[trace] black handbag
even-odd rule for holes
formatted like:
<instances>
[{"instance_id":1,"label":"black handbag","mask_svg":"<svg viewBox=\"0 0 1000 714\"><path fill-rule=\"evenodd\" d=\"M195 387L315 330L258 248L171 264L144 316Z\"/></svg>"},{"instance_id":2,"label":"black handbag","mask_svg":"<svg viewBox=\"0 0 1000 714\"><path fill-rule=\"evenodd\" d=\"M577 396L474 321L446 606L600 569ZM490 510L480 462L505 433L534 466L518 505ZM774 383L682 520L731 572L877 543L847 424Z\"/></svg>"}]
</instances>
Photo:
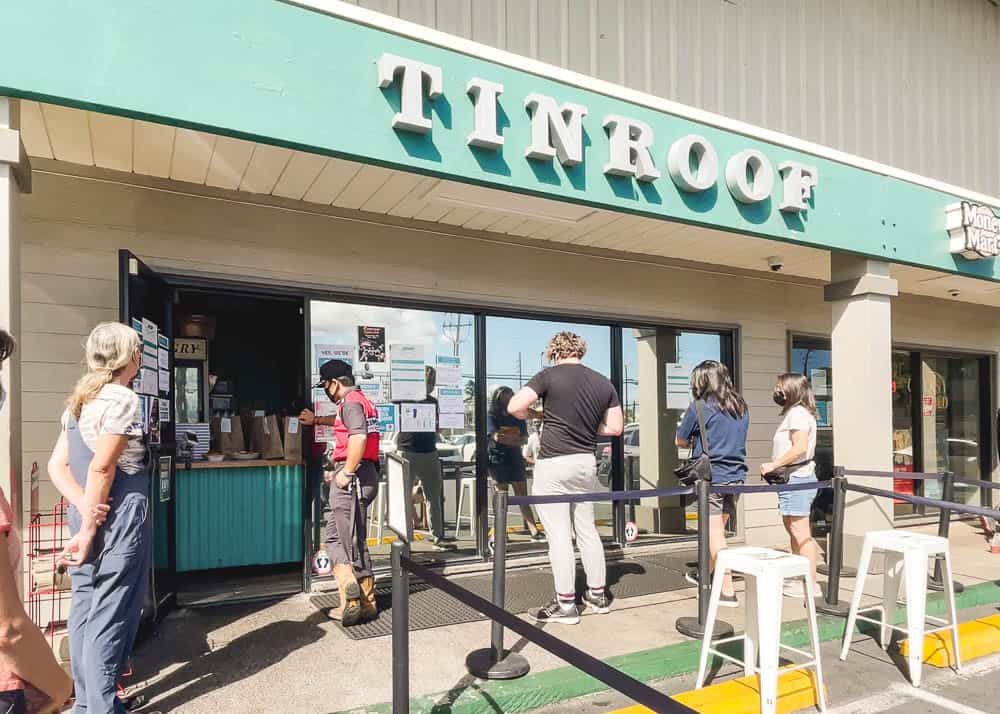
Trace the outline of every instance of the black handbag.
<instances>
[{"instance_id":1,"label":"black handbag","mask_svg":"<svg viewBox=\"0 0 1000 714\"><path fill-rule=\"evenodd\" d=\"M808 460L779 467L761 476L769 485L781 485L788 484L791 476L795 471L804 466L812 462Z\"/></svg>"},{"instance_id":2,"label":"black handbag","mask_svg":"<svg viewBox=\"0 0 1000 714\"><path fill-rule=\"evenodd\" d=\"M695 407L699 429L699 435L701 440L702 452L697 459L690 460L684 465L677 468L674 472L682 486L688 487L692 486L699 480L711 481L712 471L708 440L704 420L703 404L702 400L696 400Z\"/></svg>"}]
</instances>

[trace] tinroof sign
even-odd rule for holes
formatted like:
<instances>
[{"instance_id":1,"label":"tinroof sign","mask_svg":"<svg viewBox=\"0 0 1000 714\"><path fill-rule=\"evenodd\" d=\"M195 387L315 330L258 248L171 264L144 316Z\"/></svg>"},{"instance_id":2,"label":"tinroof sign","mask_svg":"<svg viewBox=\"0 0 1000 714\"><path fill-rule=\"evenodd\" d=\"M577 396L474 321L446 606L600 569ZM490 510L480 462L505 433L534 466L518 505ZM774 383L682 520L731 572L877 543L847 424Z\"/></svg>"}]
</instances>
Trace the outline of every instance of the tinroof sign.
<instances>
[{"instance_id":1,"label":"tinroof sign","mask_svg":"<svg viewBox=\"0 0 1000 714\"><path fill-rule=\"evenodd\" d=\"M951 253L969 260L977 260L997 257L1000 253L1000 219L990 207L964 201L946 207L946 225L951 241Z\"/></svg>"}]
</instances>

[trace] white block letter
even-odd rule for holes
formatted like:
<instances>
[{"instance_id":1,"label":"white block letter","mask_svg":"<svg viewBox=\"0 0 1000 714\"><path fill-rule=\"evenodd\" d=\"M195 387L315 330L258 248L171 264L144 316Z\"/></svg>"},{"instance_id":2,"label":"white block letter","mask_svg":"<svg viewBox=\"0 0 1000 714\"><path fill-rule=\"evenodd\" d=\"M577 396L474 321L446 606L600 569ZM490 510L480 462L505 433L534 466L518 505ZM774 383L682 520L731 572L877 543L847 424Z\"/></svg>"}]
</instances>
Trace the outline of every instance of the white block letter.
<instances>
[{"instance_id":1,"label":"white block letter","mask_svg":"<svg viewBox=\"0 0 1000 714\"><path fill-rule=\"evenodd\" d=\"M780 204L780 210L786 212L793 212L797 213L808 209L807 201L811 198L813 187L817 186L818 172L815 167L808 166L792 161L787 161L779 165L779 171L781 175L783 184L783 199Z\"/></svg>"},{"instance_id":2,"label":"white block letter","mask_svg":"<svg viewBox=\"0 0 1000 714\"><path fill-rule=\"evenodd\" d=\"M769 161L761 152L754 150L746 150L735 155L727 162L726 173L727 185L731 193L737 201L747 204L755 203L765 200L770 196L774 182L774 171Z\"/></svg>"},{"instance_id":3,"label":"white block letter","mask_svg":"<svg viewBox=\"0 0 1000 714\"><path fill-rule=\"evenodd\" d=\"M377 60L379 87L385 89L394 83L397 70L402 74L400 97L400 111L393 117L392 124L393 129L422 133L430 131L432 124L431 120L423 116L423 78L427 77L429 84L427 95L430 99L434 99L442 93L442 73L439 67L385 53Z\"/></svg>"},{"instance_id":4,"label":"white block letter","mask_svg":"<svg viewBox=\"0 0 1000 714\"><path fill-rule=\"evenodd\" d=\"M706 138L696 135L688 135L674 142L668 152L668 170L674 183L682 190L689 192L705 191L716 183L719 169L716 151ZM692 170L691 161L692 154L695 159L695 166Z\"/></svg>"},{"instance_id":5,"label":"white block letter","mask_svg":"<svg viewBox=\"0 0 1000 714\"><path fill-rule=\"evenodd\" d=\"M564 166L575 166L583 161L583 138L582 119L587 113L587 108L578 104L566 103L558 106L553 98L543 95L532 93L525 100L525 107L532 113L531 122L531 144L525 154L529 159L550 160L555 156Z\"/></svg>"},{"instance_id":6,"label":"white block letter","mask_svg":"<svg viewBox=\"0 0 1000 714\"><path fill-rule=\"evenodd\" d=\"M604 169L604 173L623 176L632 176L641 181L653 181L660 177L660 171L655 167L649 149L653 142L653 131L648 125L640 121L617 115L608 115L603 122L603 127L609 131L609 160Z\"/></svg>"},{"instance_id":7,"label":"white block letter","mask_svg":"<svg viewBox=\"0 0 1000 714\"><path fill-rule=\"evenodd\" d=\"M503 85L478 78L474 78L467 83L467 93L473 97L474 105L474 131L467 137L467 145L497 150L501 149L504 143L504 138L497 132L497 98L503 91Z\"/></svg>"}]
</instances>

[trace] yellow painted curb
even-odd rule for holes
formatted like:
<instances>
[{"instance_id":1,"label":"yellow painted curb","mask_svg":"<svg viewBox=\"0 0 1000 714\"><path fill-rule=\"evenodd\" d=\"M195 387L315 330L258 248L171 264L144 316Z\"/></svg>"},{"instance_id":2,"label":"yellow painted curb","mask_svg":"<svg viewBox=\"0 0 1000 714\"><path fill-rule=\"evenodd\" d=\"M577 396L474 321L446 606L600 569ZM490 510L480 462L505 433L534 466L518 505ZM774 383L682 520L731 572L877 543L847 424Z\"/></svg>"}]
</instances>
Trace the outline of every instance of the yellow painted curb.
<instances>
[{"instance_id":1,"label":"yellow painted curb","mask_svg":"<svg viewBox=\"0 0 1000 714\"><path fill-rule=\"evenodd\" d=\"M702 714L758 714L760 710L760 699L757 676L751 676L714 684L699 690L692 690L672 696L675 700ZM813 671L797 670L780 675L778 683L778 697L776 712L785 714L816 706L817 702ZM612 714L647 714L653 711L640 705L618 710Z\"/></svg>"},{"instance_id":2,"label":"yellow painted curb","mask_svg":"<svg viewBox=\"0 0 1000 714\"><path fill-rule=\"evenodd\" d=\"M966 661L1000 652L1000 614L958 624L958 630L961 659ZM924 662L933 666L944 668L954 666L954 661L950 631L942 631L926 636L924 640ZM900 644L900 654L905 657L909 652L909 640L903 640Z\"/></svg>"}]
</instances>

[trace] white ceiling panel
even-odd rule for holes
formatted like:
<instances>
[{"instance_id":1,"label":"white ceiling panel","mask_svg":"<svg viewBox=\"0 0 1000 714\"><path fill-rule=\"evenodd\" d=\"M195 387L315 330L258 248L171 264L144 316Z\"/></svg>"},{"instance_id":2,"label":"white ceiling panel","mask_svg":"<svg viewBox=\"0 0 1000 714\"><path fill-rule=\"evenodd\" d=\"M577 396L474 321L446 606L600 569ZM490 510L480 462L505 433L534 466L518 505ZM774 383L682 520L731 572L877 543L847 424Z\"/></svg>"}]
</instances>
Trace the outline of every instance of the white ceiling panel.
<instances>
[{"instance_id":1,"label":"white ceiling panel","mask_svg":"<svg viewBox=\"0 0 1000 714\"><path fill-rule=\"evenodd\" d=\"M350 182L360 169L362 165L342 160L330 158L304 196L305 201L326 205L330 205Z\"/></svg>"},{"instance_id":2,"label":"white ceiling panel","mask_svg":"<svg viewBox=\"0 0 1000 714\"><path fill-rule=\"evenodd\" d=\"M292 151L286 148L256 144L252 155L240 184L239 190L251 193L264 194L270 194L280 178L292 155Z\"/></svg>"},{"instance_id":3,"label":"white ceiling panel","mask_svg":"<svg viewBox=\"0 0 1000 714\"><path fill-rule=\"evenodd\" d=\"M297 200L301 200L316 180L328 161L327 157L295 151L292 156L275 186L272 193L277 196Z\"/></svg>"},{"instance_id":4,"label":"white ceiling panel","mask_svg":"<svg viewBox=\"0 0 1000 714\"><path fill-rule=\"evenodd\" d=\"M254 150L254 144L243 140L227 137L219 137L215 145L215 149L210 162L205 184L214 187L235 190L239 187Z\"/></svg>"},{"instance_id":5,"label":"white ceiling panel","mask_svg":"<svg viewBox=\"0 0 1000 714\"><path fill-rule=\"evenodd\" d=\"M173 153L173 147L176 130L172 127L135 120L133 128L133 169L135 173L162 178L169 178Z\"/></svg>"},{"instance_id":6,"label":"white ceiling panel","mask_svg":"<svg viewBox=\"0 0 1000 714\"><path fill-rule=\"evenodd\" d=\"M363 165L340 194L334 201L334 205L348 209L359 209L366 202L386 183L393 172L380 166L370 165Z\"/></svg>"},{"instance_id":7,"label":"white ceiling panel","mask_svg":"<svg viewBox=\"0 0 1000 714\"><path fill-rule=\"evenodd\" d=\"M42 108L42 113L48 133L53 155L56 160L92 166L94 162L87 112L46 104Z\"/></svg>"},{"instance_id":8,"label":"white ceiling panel","mask_svg":"<svg viewBox=\"0 0 1000 714\"><path fill-rule=\"evenodd\" d=\"M420 184L422 177L416 174L401 172L392 172L386 182L361 206L361 210L377 213L387 213L407 196Z\"/></svg>"},{"instance_id":9,"label":"white ceiling panel","mask_svg":"<svg viewBox=\"0 0 1000 714\"><path fill-rule=\"evenodd\" d=\"M41 106L35 101L21 100L21 136L29 156L52 159L53 155L47 131L42 114Z\"/></svg>"},{"instance_id":10,"label":"white ceiling panel","mask_svg":"<svg viewBox=\"0 0 1000 714\"><path fill-rule=\"evenodd\" d=\"M133 161L133 142L132 121L128 119L94 112L89 112L88 116L93 153L94 164L99 167L114 170L128 172L132 171Z\"/></svg>"},{"instance_id":11,"label":"white ceiling panel","mask_svg":"<svg viewBox=\"0 0 1000 714\"><path fill-rule=\"evenodd\" d=\"M200 184L205 184L218 137L214 135L188 129L177 129L174 143L170 179Z\"/></svg>"}]
</instances>

